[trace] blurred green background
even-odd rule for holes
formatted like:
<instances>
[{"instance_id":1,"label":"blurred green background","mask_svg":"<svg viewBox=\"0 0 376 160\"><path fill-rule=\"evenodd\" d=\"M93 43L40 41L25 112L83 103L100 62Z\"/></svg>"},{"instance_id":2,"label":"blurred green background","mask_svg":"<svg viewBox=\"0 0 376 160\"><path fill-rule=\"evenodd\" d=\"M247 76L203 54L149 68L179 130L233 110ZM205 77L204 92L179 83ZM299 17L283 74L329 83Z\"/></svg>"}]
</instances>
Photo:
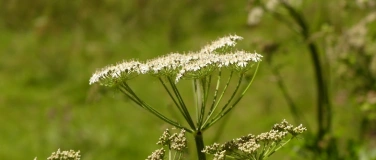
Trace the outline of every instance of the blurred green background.
<instances>
[{"instance_id":1,"label":"blurred green background","mask_svg":"<svg viewBox=\"0 0 376 160\"><path fill-rule=\"evenodd\" d=\"M69 1L47 0L24 1L20 0L0 0L0 159L44 159L59 148L66 150L72 149L81 151L83 160L108 159L144 159L158 147L156 143L160 134L169 126L126 100L121 94L96 85L89 86L89 78L96 69L126 59L146 60L154 57L172 52L181 52L199 49L210 41L229 34L236 34L245 38L237 47L250 51L256 51L262 55L262 45L269 42L278 43L280 54L273 55L273 64L283 63L284 67L280 71L289 91L314 131L316 119L315 100L316 92L313 71L309 54L300 37L291 30L288 25L283 25L268 14L264 16L258 25L247 26L248 13L253 6L246 0L209 0L205 1L191 0L130 0L126 1L106 0L81 0ZM269 130L272 125L284 119L293 122L286 102L267 63L262 62L254 83L241 103L233 112L221 135L220 142L251 133L257 134ZM338 15L343 8L338 7L339 0L331 2L310 0L302 2L300 7L313 31L318 30L326 23L333 24L335 29L347 29L367 14L370 10L360 9L352 14ZM348 142L344 139L357 139L363 113L356 104L355 97L338 96L345 87L337 86L331 91L333 106L333 134L338 137L339 144ZM171 103L167 96L161 96L162 88L156 79L147 77L132 81L132 86L144 97L163 110ZM299 139L289 145L270 159L301 159L296 151L306 139ZM217 125L204 137L207 144L213 143L211 137L216 134ZM336 84L337 80L333 79L330 83ZM342 147L343 153L348 150ZM319 48L324 52L326 48Z\"/></svg>"}]
</instances>

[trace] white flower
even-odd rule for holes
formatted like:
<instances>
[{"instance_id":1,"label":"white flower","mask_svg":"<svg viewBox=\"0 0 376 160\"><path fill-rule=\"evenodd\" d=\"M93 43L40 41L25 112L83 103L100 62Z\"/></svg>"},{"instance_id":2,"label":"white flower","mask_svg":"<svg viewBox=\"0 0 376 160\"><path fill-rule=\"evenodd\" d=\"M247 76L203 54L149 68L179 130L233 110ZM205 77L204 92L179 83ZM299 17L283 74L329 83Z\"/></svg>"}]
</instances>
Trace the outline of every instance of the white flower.
<instances>
[{"instance_id":1,"label":"white flower","mask_svg":"<svg viewBox=\"0 0 376 160\"><path fill-rule=\"evenodd\" d=\"M152 153L151 155L146 158L146 160L163 160L165 155L165 151L162 147L161 149L158 149L153 152Z\"/></svg>"},{"instance_id":2,"label":"white flower","mask_svg":"<svg viewBox=\"0 0 376 160\"><path fill-rule=\"evenodd\" d=\"M156 75L160 75L167 74L171 75L175 73L183 65L187 63L192 60L192 57L187 56L183 54L173 53L168 55L159 57L151 60L146 63L146 64L149 68L150 73Z\"/></svg>"},{"instance_id":3,"label":"white flower","mask_svg":"<svg viewBox=\"0 0 376 160\"><path fill-rule=\"evenodd\" d=\"M187 55L187 57L190 57L191 61L188 63L183 64L181 68L176 76L175 80L176 84L184 75L187 78L196 78L207 75L209 73L214 69L219 59L217 54L195 53L192 53Z\"/></svg>"},{"instance_id":4,"label":"white flower","mask_svg":"<svg viewBox=\"0 0 376 160\"><path fill-rule=\"evenodd\" d=\"M145 63L140 63L142 62L132 60L128 61L124 61L115 65L111 65L98 70L93 74L89 81L89 84L98 83L107 86L114 86L141 74L150 74L156 76L161 76L174 77L176 83L183 78L200 78L209 75L215 70L224 67L242 72L246 71L256 62L260 62L262 56L256 53L251 53L244 51L234 51L231 53L218 54L218 49L224 49L227 47L232 47L236 45L236 41L244 38L236 35L230 35L216 40L202 48L199 52L193 52L185 54L173 53L150 60Z\"/></svg>"},{"instance_id":5,"label":"white flower","mask_svg":"<svg viewBox=\"0 0 376 160\"><path fill-rule=\"evenodd\" d=\"M222 54L214 54L198 53L194 53L186 55L191 61L185 64L181 64L181 68L177 74L175 80L176 84L182 77L189 78L197 78L205 76L209 74L214 70L219 68L220 69L223 67L229 67L230 69L234 69L238 71L246 71L256 62L261 61L262 56L256 53L250 53L243 51L235 51L234 53Z\"/></svg>"},{"instance_id":6,"label":"white flower","mask_svg":"<svg viewBox=\"0 0 376 160\"><path fill-rule=\"evenodd\" d=\"M89 84L94 84L92 83L100 82L103 80L108 80L112 82L116 81L118 79L122 79L127 80L132 78L140 74L144 74L148 71L148 67L141 63L140 62L131 60L132 61L124 61L115 65L108 66L98 70L93 74L89 81ZM110 85L108 84L103 84L106 85Z\"/></svg>"},{"instance_id":7,"label":"white flower","mask_svg":"<svg viewBox=\"0 0 376 160\"><path fill-rule=\"evenodd\" d=\"M244 143L239 144L238 147L239 150L244 152L246 153L253 154L260 146L260 144L257 144L255 140L256 139L250 139L250 140Z\"/></svg>"},{"instance_id":8,"label":"white flower","mask_svg":"<svg viewBox=\"0 0 376 160\"><path fill-rule=\"evenodd\" d=\"M226 150L224 150L220 152L214 154L214 156L213 160L224 160L226 156Z\"/></svg>"},{"instance_id":9,"label":"white flower","mask_svg":"<svg viewBox=\"0 0 376 160\"><path fill-rule=\"evenodd\" d=\"M236 41L241 40L244 38L236 35L231 35L229 36L223 37L216 40L212 42L208 45L204 46L200 51L200 53L211 53L216 50L221 48L228 47L234 47L236 45Z\"/></svg>"},{"instance_id":10,"label":"white flower","mask_svg":"<svg viewBox=\"0 0 376 160\"><path fill-rule=\"evenodd\" d=\"M261 60L262 55L255 53L251 53L244 51L235 51L235 52L227 54L221 55L219 55L219 62L218 66L221 67L230 67L238 71L246 71L256 62L262 61Z\"/></svg>"}]
</instances>

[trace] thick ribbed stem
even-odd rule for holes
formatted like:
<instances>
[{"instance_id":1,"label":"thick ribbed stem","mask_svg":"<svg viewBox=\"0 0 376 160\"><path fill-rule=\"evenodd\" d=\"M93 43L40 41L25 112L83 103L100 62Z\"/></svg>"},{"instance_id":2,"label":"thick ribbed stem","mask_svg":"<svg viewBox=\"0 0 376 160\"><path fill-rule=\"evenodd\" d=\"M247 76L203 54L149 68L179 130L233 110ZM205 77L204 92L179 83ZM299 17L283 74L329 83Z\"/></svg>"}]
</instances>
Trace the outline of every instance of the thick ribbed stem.
<instances>
[{"instance_id":1,"label":"thick ribbed stem","mask_svg":"<svg viewBox=\"0 0 376 160\"><path fill-rule=\"evenodd\" d=\"M205 153L202 152L203 148L204 150L204 145L203 136L201 131L198 131L194 133L194 137L196 145L198 160L206 160L206 156Z\"/></svg>"}]
</instances>

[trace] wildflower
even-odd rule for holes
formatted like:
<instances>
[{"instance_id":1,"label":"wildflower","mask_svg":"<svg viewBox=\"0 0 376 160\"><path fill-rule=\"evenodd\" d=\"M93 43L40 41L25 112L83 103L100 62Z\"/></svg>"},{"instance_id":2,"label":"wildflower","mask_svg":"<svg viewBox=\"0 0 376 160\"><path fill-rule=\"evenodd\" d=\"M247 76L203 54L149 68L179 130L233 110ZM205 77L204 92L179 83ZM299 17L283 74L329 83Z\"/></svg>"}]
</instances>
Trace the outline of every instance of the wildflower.
<instances>
[{"instance_id":1,"label":"wildflower","mask_svg":"<svg viewBox=\"0 0 376 160\"><path fill-rule=\"evenodd\" d=\"M170 144L170 135L171 137L169 130L170 129L166 129L163 133L161 137L160 137L158 142L156 143L159 145L165 146L169 146Z\"/></svg>"},{"instance_id":2,"label":"wildflower","mask_svg":"<svg viewBox=\"0 0 376 160\"><path fill-rule=\"evenodd\" d=\"M205 46L201 49L199 53L213 53L213 52L218 50L219 49L225 49L227 47L233 47L235 46L237 41L243 39L242 37L235 35L231 35L229 36L228 36L221 38L218 39Z\"/></svg>"},{"instance_id":3,"label":"wildflower","mask_svg":"<svg viewBox=\"0 0 376 160\"><path fill-rule=\"evenodd\" d=\"M244 143L241 143L238 145L238 149L243 152L250 154L253 154L260 146L260 144L257 144L255 139L250 139L250 140Z\"/></svg>"},{"instance_id":4,"label":"wildflower","mask_svg":"<svg viewBox=\"0 0 376 160\"><path fill-rule=\"evenodd\" d=\"M243 85L244 75L256 62L260 62L262 56L256 53L250 53L242 50L238 51L233 49L237 41L244 38L236 35L230 35L218 39L210 43L197 52L189 52L185 54L173 53L142 62L133 60L125 61L99 69L93 74L89 81L89 84L97 83L109 87L116 87L131 100L136 103L139 107L143 108L167 123L183 130L179 134L175 133L171 135L167 129L157 143L164 146L168 146L168 149L180 152L187 147L185 135L185 131L192 133L201 133L213 125L236 106L249 88L253 81L249 81L244 90L239 86ZM181 123L171 119L164 115L152 106L140 98L127 81L143 74L151 75L157 77L181 114L186 121L189 127L181 125ZM193 79L194 91L196 100L196 122L191 116L180 91L176 84L183 79ZM232 80L233 72L239 72L240 74L236 87L232 95L223 106L219 102L228 90L227 88ZM229 149L225 151L221 150L215 153L218 160L225 157L224 154L237 148L236 143L228 143L222 147ZM228 79L225 85L221 85L222 69L227 69L231 71ZM218 73L215 90L213 96L208 95L210 89L212 89L212 73ZM164 150L158 150L148 157L150 159L157 159L164 156ZM202 135L195 135L198 151L203 149L203 142ZM209 97L214 99L212 105L207 103ZM202 158L205 155L201 152L197 155ZM222 93L219 92L221 86L224 87Z\"/></svg>"},{"instance_id":5,"label":"wildflower","mask_svg":"<svg viewBox=\"0 0 376 160\"><path fill-rule=\"evenodd\" d=\"M274 130L285 131L291 131L291 130L293 127L294 126L290 124L284 119L281 123L277 124L276 123L273 127Z\"/></svg>"},{"instance_id":6,"label":"wildflower","mask_svg":"<svg viewBox=\"0 0 376 160\"><path fill-rule=\"evenodd\" d=\"M90 79L89 85L98 82L103 85L106 86L113 86L120 82L128 80L133 78L140 74L144 74L149 70L148 67L141 63L140 62L131 60L132 61L124 61L115 65L108 66L104 68L98 70L94 73Z\"/></svg>"},{"instance_id":7,"label":"wildflower","mask_svg":"<svg viewBox=\"0 0 376 160\"><path fill-rule=\"evenodd\" d=\"M303 124L298 125L300 126L294 128L291 133L291 134L296 135L300 134L308 130L306 128L301 125Z\"/></svg>"},{"instance_id":8,"label":"wildflower","mask_svg":"<svg viewBox=\"0 0 376 160\"><path fill-rule=\"evenodd\" d=\"M215 64L219 61L218 56L219 55L213 54L209 54L193 53L186 56L191 57L192 61L183 65L179 72L176 76L175 80L176 84L182 77L187 78L199 78L204 77L211 73L216 67Z\"/></svg>"},{"instance_id":9,"label":"wildflower","mask_svg":"<svg viewBox=\"0 0 376 160\"><path fill-rule=\"evenodd\" d=\"M217 152L222 150L222 145L218 144L219 143L215 143L209 146L205 146L205 148L201 151L204 153L211 154L215 154Z\"/></svg>"},{"instance_id":10,"label":"wildflower","mask_svg":"<svg viewBox=\"0 0 376 160\"><path fill-rule=\"evenodd\" d=\"M183 149L187 148L187 140L185 136L185 131L183 128L179 134L176 133L174 134L170 137L171 145L171 149L178 151L182 151Z\"/></svg>"},{"instance_id":11,"label":"wildflower","mask_svg":"<svg viewBox=\"0 0 376 160\"><path fill-rule=\"evenodd\" d=\"M181 68L184 64L188 63L191 59L191 57L181 54L176 53L172 53L165 56L162 56L148 61L146 64L147 65L149 69L149 73L153 74L151 75L161 76L165 75L167 76L171 76L176 74L177 70Z\"/></svg>"},{"instance_id":12,"label":"wildflower","mask_svg":"<svg viewBox=\"0 0 376 160\"><path fill-rule=\"evenodd\" d=\"M225 160L226 152L226 150L223 150L223 151L215 153L214 156L213 160Z\"/></svg>"},{"instance_id":13,"label":"wildflower","mask_svg":"<svg viewBox=\"0 0 376 160\"><path fill-rule=\"evenodd\" d=\"M219 60L219 66L225 66L231 69L233 69L240 72L245 72L249 70L255 63L261 61L262 56L256 53L251 53L243 51L237 51L228 54L220 55Z\"/></svg>"},{"instance_id":14,"label":"wildflower","mask_svg":"<svg viewBox=\"0 0 376 160\"><path fill-rule=\"evenodd\" d=\"M295 128L291 125L285 120L280 123L275 125L270 131L262 133L256 136L252 134L247 135L227 142L223 144L214 143L214 145L206 146L202 152L214 155L215 158L219 159L223 159L226 155L235 159L254 159L257 157L263 158L268 157L285 145L292 139L299 134L300 134L307 130L301 125ZM286 139L289 133L292 135L288 141L282 141Z\"/></svg>"},{"instance_id":15,"label":"wildflower","mask_svg":"<svg viewBox=\"0 0 376 160\"><path fill-rule=\"evenodd\" d=\"M194 79L198 79L206 76L212 73L216 69L220 69L224 67L241 72L245 72L249 70L255 63L261 61L261 55L256 53L251 53L243 51L234 51L236 52L225 54L203 54L199 53L186 55L192 60L188 63L184 64L176 76L175 80L176 84L181 78L189 79L193 78Z\"/></svg>"},{"instance_id":16,"label":"wildflower","mask_svg":"<svg viewBox=\"0 0 376 160\"><path fill-rule=\"evenodd\" d=\"M163 160L165 155L165 151L162 147L161 149L158 149L153 152L152 153L150 156L148 156L146 160Z\"/></svg>"},{"instance_id":17,"label":"wildflower","mask_svg":"<svg viewBox=\"0 0 376 160\"><path fill-rule=\"evenodd\" d=\"M229 152L231 152L237 149L238 148L238 144L237 144L239 140L232 140L230 141L225 142L222 146L221 146L223 150L225 150Z\"/></svg>"},{"instance_id":18,"label":"wildflower","mask_svg":"<svg viewBox=\"0 0 376 160\"><path fill-rule=\"evenodd\" d=\"M235 35L232 35L220 38L205 46L198 52L193 52L186 54L173 53L146 61L146 64L135 60L125 61L105 67L96 71L89 80L89 84L98 83L102 85L111 87L135 77L141 74L149 74L160 77L160 76L175 77L176 84L181 79L192 79L204 77L212 73L216 69L226 67L239 71L244 72L248 70L253 66L254 62L260 62L262 56L256 53L249 53L245 51L238 51L222 54L218 54L219 49L224 49L235 46L237 41L243 39L242 37Z\"/></svg>"},{"instance_id":19,"label":"wildflower","mask_svg":"<svg viewBox=\"0 0 376 160\"><path fill-rule=\"evenodd\" d=\"M74 150L66 151L60 151L60 150L59 148L57 152L53 152L51 156L46 159L49 160L62 160L60 159L69 160L80 160L80 151L75 152Z\"/></svg>"}]
</instances>

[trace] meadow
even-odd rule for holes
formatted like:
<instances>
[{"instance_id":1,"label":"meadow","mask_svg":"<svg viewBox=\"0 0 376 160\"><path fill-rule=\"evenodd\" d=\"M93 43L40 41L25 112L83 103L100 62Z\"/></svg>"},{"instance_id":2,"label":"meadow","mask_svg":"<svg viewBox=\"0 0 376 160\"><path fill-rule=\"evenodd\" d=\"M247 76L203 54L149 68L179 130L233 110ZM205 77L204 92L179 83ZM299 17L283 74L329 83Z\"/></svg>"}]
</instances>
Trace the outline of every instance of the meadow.
<instances>
[{"instance_id":1,"label":"meadow","mask_svg":"<svg viewBox=\"0 0 376 160\"><path fill-rule=\"evenodd\" d=\"M296 125L302 124L308 127L310 133L290 143L269 159L376 159L376 109L375 105L376 85L376 24L375 1L370 0L362 2L333 0L329 2L322 0L292 1L291 3L305 18L308 36L304 36L290 11L283 8L270 13L264 12L259 21L248 21L250 12L262 2L214 0L201 1L193 0L174 1L170 0L151 1L143 0L118 1L108 0L53 1L45 0L28 1L0 0L0 159L44 159L58 149L67 150L72 149L81 151L83 160L118 159L144 159L157 148L156 142L164 129L171 127L144 110L137 107L119 92L97 85L89 85L89 79L96 69L127 59L145 60L170 53L197 50L202 46L219 37L234 34L244 37L238 44L239 48L256 52L264 56L253 84L237 107L229 114L230 118L223 122L217 124L206 133L205 143L221 142L250 133L256 134L269 130L272 125L285 119ZM130 82L141 97L147 99L173 117L175 113L169 113L169 107L172 103L155 78L143 76L138 79ZM312 60L310 44L316 45L324 82L324 102L317 100L321 96L317 84L317 69ZM319 103L324 103L329 107L319 110ZM190 84L180 83L181 88L191 88ZM298 109L297 115L292 112L292 105ZM194 144L188 144L188 148L194 150Z\"/></svg>"}]
</instances>

